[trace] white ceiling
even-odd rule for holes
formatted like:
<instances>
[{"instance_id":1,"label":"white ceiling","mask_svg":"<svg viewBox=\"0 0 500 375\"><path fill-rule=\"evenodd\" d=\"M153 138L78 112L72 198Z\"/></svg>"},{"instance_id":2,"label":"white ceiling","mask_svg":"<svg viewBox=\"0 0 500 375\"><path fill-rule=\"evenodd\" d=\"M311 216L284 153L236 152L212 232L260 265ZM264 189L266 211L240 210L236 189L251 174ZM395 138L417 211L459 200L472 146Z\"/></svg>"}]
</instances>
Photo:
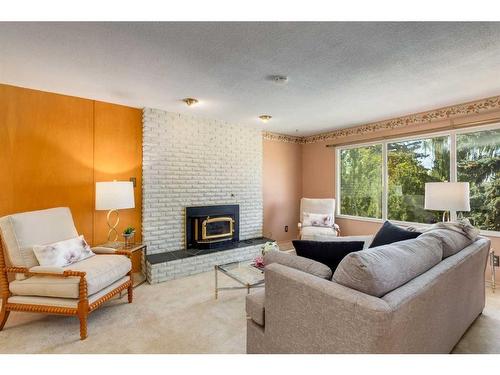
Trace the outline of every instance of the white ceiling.
<instances>
[{"instance_id":1,"label":"white ceiling","mask_svg":"<svg viewBox=\"0 0 500 375\"><path fill-rule=\"evenodd\" d=\"M138 107L150 107L224 120L286 134L307 135L500 94L500 23L277 23L0 23L0 82ZM279 86L265 78L272 74L289 75L289 85ZM179 100L188 96L199 98L199 106L189 108ZM266 113L274 118L264 126L256 116Z\"/></svg>"}]
</instances>

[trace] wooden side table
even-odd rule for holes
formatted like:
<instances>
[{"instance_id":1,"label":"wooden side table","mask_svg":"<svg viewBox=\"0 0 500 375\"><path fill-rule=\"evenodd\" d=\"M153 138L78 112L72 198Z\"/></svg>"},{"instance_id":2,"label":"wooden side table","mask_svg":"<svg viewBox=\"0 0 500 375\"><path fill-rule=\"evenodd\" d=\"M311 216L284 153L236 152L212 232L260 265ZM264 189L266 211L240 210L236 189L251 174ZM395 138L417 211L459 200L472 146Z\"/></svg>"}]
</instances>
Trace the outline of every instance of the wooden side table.
<instances>
[{"instance_id":1,"label":"wooden side table","mask_svg":"<svg viewBox=\"0 0 500 375\"><path fill-rule=\"evenodd\" d=\"M118 250L131 252L132 269L133 277L133 287L135 288L142 284L146 281L146 277L145 273L143 269L143 264L147 251L147 246L142 243L138 243L127 245L123 242L111 242L103 244L97 246L112 248Z\"/></svg>"}]
</instances>

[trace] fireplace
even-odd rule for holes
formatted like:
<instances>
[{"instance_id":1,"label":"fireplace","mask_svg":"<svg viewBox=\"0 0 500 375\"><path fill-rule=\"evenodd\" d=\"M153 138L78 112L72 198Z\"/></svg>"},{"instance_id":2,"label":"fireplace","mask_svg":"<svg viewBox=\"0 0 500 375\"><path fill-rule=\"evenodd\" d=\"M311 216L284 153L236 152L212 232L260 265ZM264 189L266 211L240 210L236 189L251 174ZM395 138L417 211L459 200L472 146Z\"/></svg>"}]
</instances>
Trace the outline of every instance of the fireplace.
<instances>
[{"instance_id":1,"label":"fireplace","mask_svg":"<svg viewBox=\"0 0 500 375\"><path fill-rule=\"evenodd\" d=\"M215 206L186 207L186 249L209 249L226 246L232 242L239 242L239 205L219 205Z\"/></svg>"}]
</instances>

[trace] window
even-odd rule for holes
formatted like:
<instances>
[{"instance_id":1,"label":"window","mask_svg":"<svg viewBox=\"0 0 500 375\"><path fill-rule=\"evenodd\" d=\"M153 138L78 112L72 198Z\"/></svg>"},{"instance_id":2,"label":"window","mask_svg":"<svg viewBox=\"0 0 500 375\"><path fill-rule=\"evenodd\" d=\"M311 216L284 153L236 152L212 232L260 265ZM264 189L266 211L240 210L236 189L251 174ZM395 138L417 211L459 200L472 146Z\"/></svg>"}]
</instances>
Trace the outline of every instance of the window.
<instances>
[{"instance_id":1,"label":"window","mask_svg":"<svg viewBox=\"0 0 500 375\"><path fill-rule=\"evenodd\" d=\"M442 213L424 209L425 182L454 181L465 181L470 183L470 194L471 212L458 212L459 216L469 218L474 225L484 230L500 231L500 125L463 130L459 130L407 139L384 141L375 144L351 146L337 149L338 170L337 179L339 195L338 209L340 215L352 216L408 222L429 223L441 221Z\"/></svg>"},{"instance_id":2,"label":"window","mask_svg":"<svg viewBox=\"0 0 500 375\"><path fill-rule=\"evenodd\" d=\"M450 181L450 136L438 137L389 143L387 145L388 191L388 219L402 221L428 223L439 221L443 213L424 210L424 202L425 182L431 182Z\"/></svg>"},{"instance_id":3,"label":"window","mask_svg":"<svg viewBox=\"0 0 500 375\"><path fill-rule=\"evenodd\" d=\"M497 129L457 135L457 181L468 181L470 184L470 199L471 211L460 213L465 217L469 218L474 225L484 230L500 231L500 129Z\"/></svg>"},{"instance_id":4,"label":"window","mask_svg":"<svg viewBox=\"0 0 500 375\"><path fill-rule=\"evenodd\" d=\"M375 218L382 218L382 144L348 149L341 151L341 212L348 215L361 216Z\"/></svg>"}]
</instances>

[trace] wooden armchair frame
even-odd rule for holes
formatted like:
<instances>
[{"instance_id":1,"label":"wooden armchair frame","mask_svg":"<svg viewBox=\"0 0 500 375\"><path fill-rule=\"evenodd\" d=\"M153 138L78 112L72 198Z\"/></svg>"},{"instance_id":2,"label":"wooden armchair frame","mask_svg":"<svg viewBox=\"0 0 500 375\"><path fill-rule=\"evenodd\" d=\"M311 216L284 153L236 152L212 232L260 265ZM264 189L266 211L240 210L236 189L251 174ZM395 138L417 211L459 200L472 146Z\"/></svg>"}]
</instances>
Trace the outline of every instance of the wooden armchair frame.
<instances>
[{"instance_id":1,"label":"wooden armchair frame","mask_svg":"<svg viewBox=\"0 0 500 375\"><path fill-rule=\"evenodd\" d=\"M42 272L32 272L28 268L20 267L6 267L4 250L2 240L0 235L0 284L2 303L0 311L0 331L2 331L11 311L32 312L61 315L77 316L80 322L80 339L83 340L87 338L87 319L88 315L114 296L127 289L128 293L128 302L132 304L133 298L133 287L132 270L128 274L130 279L89 305L86 276L86 272L67 270L62 273ZM70 277L80 277L79 286L79 295L77 308L31 304L9 303L8 299L11 295L9 288L8 273L20 273L29 276L50 276L63 278ZM130 260L132 253L127 251L115 250L114 252L98 254L99 256L110 255L126 255Z\"/></svg>"}]
</instances>

